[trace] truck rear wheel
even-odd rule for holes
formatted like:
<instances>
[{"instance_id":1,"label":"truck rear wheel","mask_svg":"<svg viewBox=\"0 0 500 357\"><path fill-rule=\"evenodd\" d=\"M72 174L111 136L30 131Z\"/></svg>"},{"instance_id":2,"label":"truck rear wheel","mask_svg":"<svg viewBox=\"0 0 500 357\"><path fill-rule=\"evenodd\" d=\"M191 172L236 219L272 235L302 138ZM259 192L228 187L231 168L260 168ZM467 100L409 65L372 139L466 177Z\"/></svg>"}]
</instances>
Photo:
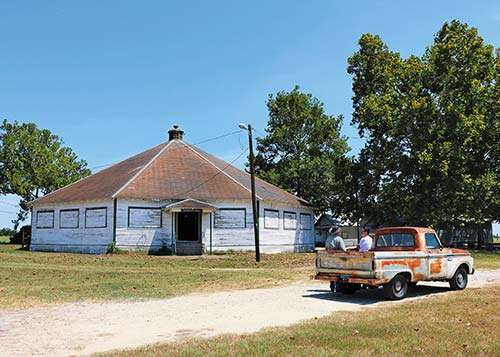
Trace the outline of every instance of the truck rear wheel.
<instances>
[{"instance_id":1,"label":"truck rear wheel","mask_svg":"<svg viewBox=\"0 0 500 357\"><path fill-rule=\"evenodd\" d=\"M454 275L449 281L450 286L452 290L463 290L467 286L468 280L467 271L462 267L458 269L457 270Z\"/></svg>"},{"instance_id":2,"label":"truck rear wheel","mask_svg":"<svg viewBox=\"0 0 500 357\"><path fill-rule=\"evenodd\" d=\"M383 286L386 297L391 300L398 300L402 299L406 296L408 289L408 279L405 275L399 274L394 277L391 281Z\"/></svg>"},{"instance_id":3,"label":"truck rear wheel","mask_svg":"<svg viewBox=\"0 0 500 357\"><path fill-rule=\"evenodd\" d=\"M332 292L336 292L336 282L332 281L330 281L330 288Z\"/></svg>"}]
</instances>

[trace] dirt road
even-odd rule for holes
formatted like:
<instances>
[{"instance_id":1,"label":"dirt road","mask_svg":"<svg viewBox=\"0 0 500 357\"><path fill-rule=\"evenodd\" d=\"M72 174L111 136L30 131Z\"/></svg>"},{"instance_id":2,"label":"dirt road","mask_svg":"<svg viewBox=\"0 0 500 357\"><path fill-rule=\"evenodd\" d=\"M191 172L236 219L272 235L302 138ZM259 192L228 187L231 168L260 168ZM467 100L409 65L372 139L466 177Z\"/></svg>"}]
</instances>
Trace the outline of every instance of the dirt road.
<instances>
[{"instance_id":1,"label":"dirt road","mask_svg":"<svg viewBox=\"0 0 500 357\"><path fill-rule=\"evenodd\" d=\"M103 303L73 303L44 308L0 313L0 356L57 356L80 355L120 348L130 348L162 341L169 341L188 336L208 337L225 333L251 333L266 327L290 325L305 319L324 316L337 311L347 310L351 311L402 302L391 302L385 301L380 290L363 291L347 297L329 292L328 283L311 281L282 287L182 296L170 299ZM410 291L409 299L428 298L434 294L450 292L447 283L423 283ZM470 276L469 287L476 287L491 283L500 284L500 270L492 271L478 271L474 276Z\"/></svg>"}]
</instances>

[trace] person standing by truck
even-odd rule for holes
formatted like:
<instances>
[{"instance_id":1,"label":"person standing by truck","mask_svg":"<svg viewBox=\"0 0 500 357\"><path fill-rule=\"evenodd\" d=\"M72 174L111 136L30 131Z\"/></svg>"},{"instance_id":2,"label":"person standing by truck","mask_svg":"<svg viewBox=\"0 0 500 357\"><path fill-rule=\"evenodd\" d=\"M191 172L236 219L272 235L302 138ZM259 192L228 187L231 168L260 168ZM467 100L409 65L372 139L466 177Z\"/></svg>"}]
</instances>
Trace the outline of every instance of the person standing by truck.
<instances>
[{"instance_id":1,"label":"person standing by truck","mask_svg":"<svg viewBox=\"0 0 500 357\"><path fill-rule=\"evenodd\" d=\"M346 251L345 244L345 243L342 237L340 236L341 230L339 227L335 226L329 229L329 235L325 243L325 247L327 250Z\"/></svg>"},{"instance_id":2,"label":"person standing by truck","mask_svg":"<svg viewBox=\"0 0 500 357\"><path fill-rule=\"evenodd\" d=\"M369 251L372 247L373 241L369 234L369 229L367 228L363 228L362 232L361 230L361 235L362 237L359 243L359 252L365 252Z\"/></svg>"}]
</instances>

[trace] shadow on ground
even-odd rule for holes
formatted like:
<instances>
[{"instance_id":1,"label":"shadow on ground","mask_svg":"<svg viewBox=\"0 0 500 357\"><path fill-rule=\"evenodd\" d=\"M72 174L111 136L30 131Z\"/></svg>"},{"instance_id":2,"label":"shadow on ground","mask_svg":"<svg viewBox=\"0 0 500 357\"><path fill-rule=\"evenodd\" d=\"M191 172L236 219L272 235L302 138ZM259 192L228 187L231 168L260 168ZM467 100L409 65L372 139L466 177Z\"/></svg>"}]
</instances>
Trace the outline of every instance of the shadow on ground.
<instances>
[{"instance_id":1,"label":"shadow on ground","mask_svg":"<svg viewBox=\"0 0 500 357\"><path fill-rule=\"evenodd\" d=\"M383 301L387 301L382 288L378 288L376 289L362 289L351 295L346 295L340 292L334 293L329 289L311 289L306 291L311 294L302 295L306 298L312 298L324 300L362 305L371 305ZM445 292L451 291L449 287L418 285L414 287L409 287L408 291L407 298L411 298L422 297Z\"/></svg>"}]
</instances>

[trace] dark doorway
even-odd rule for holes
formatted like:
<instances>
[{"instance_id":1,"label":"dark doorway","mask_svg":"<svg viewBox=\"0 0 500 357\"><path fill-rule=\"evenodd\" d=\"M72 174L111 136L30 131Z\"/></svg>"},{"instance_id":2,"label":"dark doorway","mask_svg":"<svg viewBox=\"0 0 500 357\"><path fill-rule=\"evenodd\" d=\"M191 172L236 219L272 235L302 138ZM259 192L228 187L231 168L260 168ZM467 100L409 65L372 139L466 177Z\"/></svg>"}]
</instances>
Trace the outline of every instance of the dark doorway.
<instances>
[{"instance_id":1,"label":"dark doorway","mask_svg":"<svg viewBox=\"0 0 500 357\"><path fill-rule=\"evenodd\" d=\"M176 253L178 255L202 255L202 245L200 237L201 235L201 216L200 212L179 212L176 214L177 226Z\"/></svg>"},{"instance_id":2,"label":"dark doorway","mask_svg":"<svg viewBox=\"0 0 500 357\"><path fill-rule=\"evenodd\" d=\"M199 212L179 212L177 215L178 223L177 221L178 233L178 241L186 241L195 242L199 241L200 235L199 216L200 216Z\"/></svg>"}]
</instances>

